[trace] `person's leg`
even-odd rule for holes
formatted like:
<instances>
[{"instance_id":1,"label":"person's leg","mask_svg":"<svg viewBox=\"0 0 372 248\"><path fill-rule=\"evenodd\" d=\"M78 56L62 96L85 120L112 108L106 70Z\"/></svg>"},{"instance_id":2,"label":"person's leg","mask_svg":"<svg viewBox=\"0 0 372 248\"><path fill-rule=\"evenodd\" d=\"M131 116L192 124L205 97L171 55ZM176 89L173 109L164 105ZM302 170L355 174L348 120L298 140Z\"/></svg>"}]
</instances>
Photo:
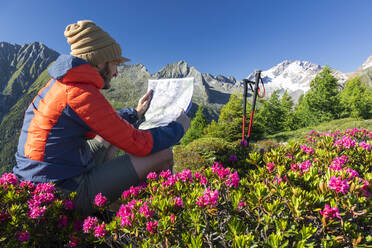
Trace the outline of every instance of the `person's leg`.
<instances>
[{"instance_id":1,"label":"person's leg","mask_svg":"<svg viewBox=\"0 0 372 248\"><path fill-rule=\"evenodd\" d=\"M147 174L154 171L157 172L169 170L173 171L173 153L171 149L172 148L168 148L158 152L145 157L137 157L139 156L130 155L130 158L138 177L140 181L144 181L146 178Z\"/></svg>"},{"instance_id":2,"label":"person's leg","mask_svg":"<svg viewBox=\"0 0 372 248\"><path fill-rule=\"evenodd\" d=\"M100 165L95 166L94 168L80 177L79 181L79 185L75 199L76 206L79 211L84 214L90 214L94 212L93 204L95 196L101 192L111 202L116 201L125 190L137 185L145 180L148 173L154 171L159 172L163 170L165 171L169 169L172 170L173 162L173 155L172 150L169 148L145 157L139 157L127 154L114 159Z\"/></svg>"}]
</instances>

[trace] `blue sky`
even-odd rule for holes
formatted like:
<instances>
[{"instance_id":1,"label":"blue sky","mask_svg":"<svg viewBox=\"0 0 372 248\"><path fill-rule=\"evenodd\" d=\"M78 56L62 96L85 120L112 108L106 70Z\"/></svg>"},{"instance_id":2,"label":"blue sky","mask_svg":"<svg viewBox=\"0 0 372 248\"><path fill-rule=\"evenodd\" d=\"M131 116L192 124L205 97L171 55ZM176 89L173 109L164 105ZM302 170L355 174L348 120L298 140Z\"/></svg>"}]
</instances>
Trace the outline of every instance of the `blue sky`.
<instances>
[{"instance_id":1,"label":"blue sky","mask_svg":"<svg viewBox=\"0 0 372 248\"><path fill-rule=\"evenodd\" d=\"M146 0L70 1L44 0L26 1L2 0L0 10L0 41L21 44L39 41L60 53L69 53L69 47L63 34L66 26L79 20L88 19L93 20L121 44L124 56L131 58L133 63L140 63L146 66L150 73L155 73L167 64L183 60L201 72L227 76L231 75L239 79L245 78L256 69L266 70L285 60L303 60L322 65L328 65L343 72L354 72L372 53L372 1L368 0L241 0L213 0Z\"/></svg>"}]
</instances>

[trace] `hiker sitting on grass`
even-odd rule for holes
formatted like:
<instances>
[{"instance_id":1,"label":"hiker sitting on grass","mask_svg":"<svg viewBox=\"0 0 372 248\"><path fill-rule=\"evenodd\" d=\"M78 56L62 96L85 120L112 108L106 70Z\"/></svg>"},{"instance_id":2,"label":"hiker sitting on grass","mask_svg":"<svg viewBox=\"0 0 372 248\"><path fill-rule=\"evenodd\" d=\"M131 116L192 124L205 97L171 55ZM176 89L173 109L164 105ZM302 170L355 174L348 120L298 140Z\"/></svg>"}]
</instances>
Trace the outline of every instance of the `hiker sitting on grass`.
<instances>
[{"instance_id":1,"label":"hiker sitting on grass","mask_svg":"<svg viewBox=\"0 0 372 248\"><path fill-rule=\"evenodd\" d=\"M38 93L26 111L16 154L17 165L12 170L21 180L39 183L53 182L64 193L77 192L75 199L77 209L84 214L89 214L94 211L93 206L94 197L101 192L111 201L118 199L122 192L131 186L136 185L145 180L146 175L151 171L172 170L173 162L173 154L170 148L178 142L189 127L190 122L185 113L181 113L180 117L166 126L145 130L136 130L136 123L143 118L151 99L151 91L147 92L139 101L136 109L123 109L117 112L114 109L101 93L99 89L109 89L111 79L117 76L117 65L131 60L121 56L121 48L118 43L92 21L79 21L74 24L68 25L64 33L71 48L71 55L61 55L48 70L51 80ZM128 153L113 159L113 150L116 147Z\"/></svg>"}]
</instances>

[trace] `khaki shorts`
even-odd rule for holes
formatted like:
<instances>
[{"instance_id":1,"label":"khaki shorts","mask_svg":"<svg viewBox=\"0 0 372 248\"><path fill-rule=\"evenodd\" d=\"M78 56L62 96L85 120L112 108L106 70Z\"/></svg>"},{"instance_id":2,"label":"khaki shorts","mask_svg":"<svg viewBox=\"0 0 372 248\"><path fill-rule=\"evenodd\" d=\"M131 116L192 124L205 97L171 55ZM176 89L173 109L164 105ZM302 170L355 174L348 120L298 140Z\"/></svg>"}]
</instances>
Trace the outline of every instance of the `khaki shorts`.
<instances>
[{"instance_id":1,"label":"khaki shorts","mask_svg":"<svg viewBox=\"0 0 372 248\"><path fill-rule=\"evenodd\" d=\"M107 162L103 163L107 150L101 143L93 139L93 140L88 141L90 148L95 160L95 165L92 169L85 173L57 184L56 187L62 190L63 193L68 194L72 192L77 192L76 196L74 200L77 209L81 214L88 215L92 213L97 209L93 208L95 196L101 192L110 202L114 202L121 196L122 192L128 189L133 185L134 186L138 185L139 179L133 165L132 164L128 154L120 156Z\"/></svg>"}]
</instances>

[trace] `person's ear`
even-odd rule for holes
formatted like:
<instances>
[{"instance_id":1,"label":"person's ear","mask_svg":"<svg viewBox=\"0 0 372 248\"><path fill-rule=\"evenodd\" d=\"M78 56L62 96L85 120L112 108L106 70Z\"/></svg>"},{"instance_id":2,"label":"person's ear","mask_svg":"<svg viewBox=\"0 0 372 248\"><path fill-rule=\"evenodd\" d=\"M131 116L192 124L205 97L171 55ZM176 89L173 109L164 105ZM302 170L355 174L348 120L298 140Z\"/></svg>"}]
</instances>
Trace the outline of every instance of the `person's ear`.
<instances>
[{"instance_id":1,"label":"person's ear","mask_svg":"<svg viewBox=\"0 0 372 248\"><path fill-rule=\"evenodd\" d=\"M92 67L94 67L96 71L101 71L105 66L105 64L101 63L103 64L99 64Z\"/></svg>"}]
</instances>

